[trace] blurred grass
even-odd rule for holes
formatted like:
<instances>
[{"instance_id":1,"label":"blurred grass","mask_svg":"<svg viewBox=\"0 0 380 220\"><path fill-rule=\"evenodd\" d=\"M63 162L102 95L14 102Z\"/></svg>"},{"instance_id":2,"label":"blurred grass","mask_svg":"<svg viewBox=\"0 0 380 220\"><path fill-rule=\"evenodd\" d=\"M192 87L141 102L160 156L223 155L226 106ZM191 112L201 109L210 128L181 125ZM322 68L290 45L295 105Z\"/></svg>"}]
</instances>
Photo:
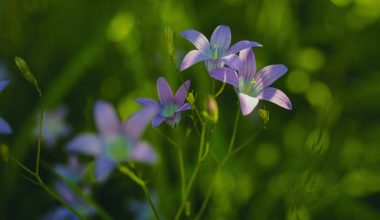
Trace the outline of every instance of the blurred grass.
<instances>
[{"instance_id":1,"label":"blurred grass","mask_svg":"<svg viewBox=\"0 0 380 220\"><path fill-rule=\"evenodd\" d=\"M132 101L138 97L156 98L155 82L158 76L166 76L174 89L179 86L180 81L167 53L164 32L165 27L170 26L175 33L185 29L197 29L209 37L216 25L225 24L231 26L233 43L243 38L260 42L265 46L255 49L258 68L279 62L288 66L289 72L274 85L289 95L294 107L292 111L288 112L268 103L262 103L270 112L270 120L266 130L249 146L229 162L219 177L204 219L380 219L380 177L379 100L380 90L377 82L380 65L378 59L380 28L380 3L376 0L333 0L311 1L302 0L258 1L231 0L217 1L118 1L114 0L96 2L85 0L75 2L38 0L2 0L0 4L0 62L11 81L10 85L0 96L1 107L0 113L12 126L15 133L9 137L1 137L1 141L10 145L12 153L27 164L34 165L35 141L31 135L35 113L38 107L38 97L17 72L13 60L16 55L24 58L37 78L44 93L43 103L48 109L63 103L69 106L69 121L77 132L93 129L92 108L95 99L102 98L114 103L123 119L139 107ZM56 205L45 193L19 178L7 167L2 165L0 185L1 219L36 219ZM161 155L161 163L152 169L144 168L144 175L148 176L157 196L163 215L170 219L179 203L179 194L172 191L179 181L175 149L148 127L146 137ZM127 200L144 197L132 182L115 174L105 186L97 186L95 196L116 219L131 214L125 206ZM222 157L227 149L233 122L231 118L235 111L236 96L230 87L218 99L220 110L219 124L215 128L210 144L216 155ZM192 88L196 91L199 107L213 87L201 63L181 74L186 79L192 79ZM200 206L216 163L209 157L205 163L195 193L195 210ZM254 133L261 123L255 115L241 120L237 144L242 143ZM64 146L68 139L64 139L55 151L43 150L42 158L51 165L66 161ZM197 140L193 130L191 136L186 142L187 175L192 171ZM185 118L185 124L175 131L164 126L160 130L181 142L184 138L180 134L191 127L191 121ZM192 45L177 35L174 40L179 62ZM48 180L53 177L45 174Z\"/></svg>"}]
</instances>

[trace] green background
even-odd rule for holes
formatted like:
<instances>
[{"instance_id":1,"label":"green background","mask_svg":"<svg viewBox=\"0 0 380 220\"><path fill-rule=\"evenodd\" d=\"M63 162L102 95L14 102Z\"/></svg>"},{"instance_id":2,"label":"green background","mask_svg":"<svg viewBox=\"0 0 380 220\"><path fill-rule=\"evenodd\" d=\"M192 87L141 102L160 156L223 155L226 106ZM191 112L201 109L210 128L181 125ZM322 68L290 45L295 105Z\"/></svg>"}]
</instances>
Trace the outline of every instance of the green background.
<instances>
[{"instance_id":1,"label":"green background","mask_svg":"<svg viewBox=\"0 0 380 220\"><path fill-rule=\"evenodd\" d=\"M260 42L265 47L255 49L258 69L271 64L281 63L289 68L288 73L273 84L285 92L293 103L293 111L287 111L267 102L260 102L270 113L270 121L260 135L241 152L229 160L217 178L213 195L204 219L380 219L380 101L380 66L379 57L380 43L380 0L258 0L190 1L100 0L96 1L0 0L0 64L12 84L0 94L0 115L10 123L15 133L9 136L0 136L1 143L8 144L13 155L30 167L34 166L36 140L31 134L39 104L38 96L18 72L13 60L15 56L24 57L44 92L43 101L47 110L65 104L69 110L67 121L75 128L70 137L61 140L58 147L53 150L44 148L42 154L43 161L50 166L67 161L65 143L78 133L84 131L95 131L92 112L94 102L101 98L114 104L123 120L140 107L133 100L139 97L157 98L155 84L159 76L165 76L175 90L181 83L167 52L164 30L169 25L175 33L187 29L197 29L209 38L216 25L224 24L230 26L232 33L232 42L245 39ZM10 166L0 163L0 219L37 219L59 204L39 188L17 176ZM152 168L142 166L144 176L151 181L147 184L157 197L159 212L166 219L172 219L179 204L179 188L178 165L175 149L148 126L144 136L160 154L160 163ZM128 200L133 199L144 201L142 190L126 177L116 171L108 182L94 186L94 198L116 219L134 219L133 213L128 210ZM237 98L232 88L228 87L217 100L219 105L219 121L212 134L210 146L221 159L228 148ZM187 179L192 171L199 141L194 134L184 143L180 135L193 126L187 111L183 116L183 122L176 131L165 125L159 127L160 131L176 139L185 146ZM183 78L192 80L192 88L197 96L197 105L203 109L203 100L212 90L212 82L202 63L181 73ZM192 195L193 211L198 209L214 172L215 163L210 155L203 166ZM241 144L263 126L256 112L240 120L237 143ZM193 46L177 35L174 44L179 62ZM41 175L50 185L55 177L43 166Z\"/></svg>"}]
</instances>

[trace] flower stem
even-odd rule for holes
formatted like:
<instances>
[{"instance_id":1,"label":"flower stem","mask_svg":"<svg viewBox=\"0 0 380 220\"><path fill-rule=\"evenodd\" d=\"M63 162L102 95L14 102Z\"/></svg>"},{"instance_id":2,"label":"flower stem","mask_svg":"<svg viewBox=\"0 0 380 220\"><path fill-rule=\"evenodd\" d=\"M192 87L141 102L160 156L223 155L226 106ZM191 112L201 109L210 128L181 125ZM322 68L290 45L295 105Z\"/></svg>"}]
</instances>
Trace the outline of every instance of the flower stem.
<instances>
[{"instance_id":1,"label":"flower stem","mask_svg":"<svg viewBox=\"0 0 380 220\"><path fill-rule=\"evenodd\" d=\"M194 170L191 176L188 184L185 191L185 196L175 216L175 220L177 220L180 218L184 208L188 199L194 182L198 174L199 170L201 166L203 151L203 149L205 141L207 127L207 123L206 123L202 125L202 130L201 137L198 154L197 158L197 162L195 166Z\"/></svg>"},{"instance_id":2,"label":"flower stem","mask_svg":"<svg viewBox=\"0 0 380 220\"><path fill-rule=\"evenodd\" d=\"M42 106L40 110L39 121L39 132L38 136L37 151L36 164L35 173L38 177L39 173L39 167L40 161L41 147L42 135L43 119L43 110Z\"/></svg>"},{"instance_id":3,"label":"flower stem","mask_svg":"<svg viewBox=\"0 0 380 220\"><path fill-rule=\"evenodd\" d=\"M180 173L181 187L181 198L182 202L185 202L185 195L186 185L185 180L186 178L184 165L183 154L181 147L179 150L178 148L178 157L180 169Z\"/></svg>"},{"instance_id":4,"label":"flower stem","mask_svg":"<svg viewBox=\"0 0 380 220\"><path fill-rule=\"evenodd\" d=\"M264 127L261 127L254 135L249 138L242 144L238 147L233 150L232 153L233 154L235 154L242 150L244 147L248 145L248 143L255 139L259 133L260 134L263 131Z\"/></svg>"},{"instance_id":5,"label":"flower stem","mask_svg":"<svg viewBox=\"0 0 380 220\"><path fill-rule=\"evenodd\" d=\"M21 174L19 175L21 176L25 179L39 186L45 190L49 195L59 202L65 207L69 210L75 215L81 219L86 219L81 215L76 211L76 210L71 207L59 196L47 186L44 183L40 176L35 172L30 169L24 165L19 161L11 155L9 155L9 157L11 160L13 162L20 168L35 178L35 180Z\"/></svg>"},{"instance_id":6,"label":"flower stem","mask_svg":"<svg viewBox=\"0 0 380 220\"><path fill-rule=\"evenodd\" d=\"M223 92L226 84L226 82L223 82L223 84L216 94L213 96L216 98Z\"/></svg>"},{"instance_id":7,"label":"flower stem","mask_svg":"<svg viewBox=\"0 0 380 220\"><path fill-rule=\"evenodd\" d=\"M206 208L211 197L212 193L214 189L215 180L216 180L218 175L222 168L228 160L233 154L233 148L235 144L236 137L239 119L240 117L240 107L239 107L236 112L234 124L233 131L229 145L228 151L227 152L224 158L221 163L218 163L217 169L214 175L207 193L205 198L198 213L196 215L194 219L198 220L199 218L200 220Z\"/></svg>"},{"instance_id":8,"label":"flower stem","mask_svg":"<svg viewBox=\"0 0 380 220\"><path fill-rule=\"evenodd\" d=\"M43 183L41 182L39 185L49 194L55 199L61 203L64 207L68 209L74 214L81 219L87 219L84 216L80 215L77 211L72 208L65 202L53 191Z\"/></svg>"},{"instance_id":9,"label":"flower stem","mask_svg":"<svg viewBox=\"0 0 380 220\"><path fill-rule=\"evenodd\" d=\"M151 207L157 220L160 220L160 218L157 210L155 206L151 195L147 187L145 182L140 178L132 171L127 167L125 166L120 166L118 167L121 172L128 176L135 182L142 187L143 190L145 195L146 196Z\"/></svg>"}]
</instances>

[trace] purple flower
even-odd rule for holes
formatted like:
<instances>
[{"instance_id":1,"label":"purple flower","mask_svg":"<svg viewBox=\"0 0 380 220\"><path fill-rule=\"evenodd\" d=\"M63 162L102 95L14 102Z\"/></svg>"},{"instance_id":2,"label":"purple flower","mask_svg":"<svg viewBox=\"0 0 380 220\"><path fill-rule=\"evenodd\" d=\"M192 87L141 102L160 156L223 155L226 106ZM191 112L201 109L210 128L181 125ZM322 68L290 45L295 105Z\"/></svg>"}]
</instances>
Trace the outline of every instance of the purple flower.
<instances>
[{"instance_id":1,"label":"purple flower","mask_svg":"<svg viewBox=\"0 0 380 220\"><path fill-rule=\"evenodd\" d=\"M63 200L80 214L83 216L88 217L95 214L95 209L77 196L64 182L55 182L55 188L57 192ZM68 165L61 165L54 167L55 171L64 177L68 180L76 184L81 184L83 183L85 168L82 164L79 163L78 157L74 156L70 156ZM43 219L65 220L68 219L76 220L78 217L74 215L71 211L64 207L60 206L51 211L45 215ZM87 185L83 185L83 189L85 193L91 193L91 188Z\"/></svg>"},{"instance_id":2,"label":"purple flower","mask_svg":"<svg viewBox=\"0 0 380 220\"><path fill-rule=\"evenodd\" d=\"M89 217L95 214L95 209L91 206L75 195L72 191L66 184L62 182L59 182L55 184L55 188L62 199L82 216ZM57 220L78 220L80 219L69 210L66 207L60 206L47 213L43 218L45 220L52 220L50 219Z\"/></svg>"},{"instance_id":3,"label":"purple flower","mask_svg":"<svg viewBox=\"0 0 380 220\"><path fill-rule=\"evenodd\" d=\"M213 78L230 84L236 88L240 102L242 114L247 115L251 113L257 105L260 99L272 102L286 109L291 110L292 106L288 97L281 91L272 87L269 87L272 83L287 72L287 67L283 65L279 64L267 66L256 73L256 65L255 56L251 48L240 51L239 58L242 63L241 69L237 72L233 69L224 67L213 70L210 74Z\"/></svg>"},{"instance_id":4,"label":"purple flower","mask_svg":"<svg viewBox=\"0 0 380 220\"><path fill-rule=\"evenodd\" d=\"M138 112L129 117L126 122L121 123L113 107L108 103L104 101L97 101L94 109L95 121L99 132L98 134L90 133L85 133L78 136L71 141L68 145L68 150L93 156L95 157L95 176L97 180L102 181L106 179L118 163L131 160L146 163L153 163L158 159L155 153L147 143L139 139L141 134L151 117L148 116L155 114L154 113L153 109L148 108Z\"/></svg>"},{"instance_id":5,"label":"purple flower","mask_svg":"<svg viewBox=\"0 0 380 220\"><path fill-rule=\"evenodd\" d=\"M156 127L165 121L170 125L173 126L180 121L181 112L187 110L191 109L190 103L184 103L187 96L187 91L190 86L190 80L187 80L177 91L174 96L170 86L164 77L160 77L157 81L157 89L160 102L157 102L154 100L146 98L139 98L135 101L145 107L142 111L148 111L145 109L151 109L155 112L154 117L152 121L152 127Z\"/></svg>"},{"instance_id":6,"label":"purple flower","mask_svg":"<svg viewBox=\"0 0 380 220\"><path fill-rule=\"evenodd\" d=\"M0 118L0 134L8 134L12 133L12 130L9 124L1 117ZM0 82L0 92L8 86L9 82L9 80L5 80Z\"/></svg>"},{"instance_id":7,"label":"purple flower","mask_svg":"<svg viewBox=\"0 0 380 220\"><path fill-rule=\"evenodd\" d=\"M231 38L231 32L229 27L224 25L219 25L214 31L209 42L207 38L201 33L195 30L187 30L180 32L181 36L191 42L197 49L189 52L184 58L181 64L180 70L182 71L197 63L201 61L205 61L206 67L209 72L210 72L214 69L222 67L226 64L232 68L239 69L240 65L239 59L235 53L247 48L261 46L263 46L259 43L245 40L237 42L230 48Z\"/></svg>"},{"instance_id":8,"label":"purple flower","mask_svg":"<svg viewBox=\"0 0 380 220\"><path fill-rule=\"evenodd\" d=\"M80 165L79 158L76 156L70 156L69 159L68 165L59 165L54 167L54 170L59 174L69 180L75 183L78 183L82 181L84 176L84 173L86 168L81 164Z\"/></svg>"},{"instance_id":9,"label":"purple flower","mask_svg":"<svg viewBox=\"0 0 380 220\"><path fill-rule=\"evenodd\" d=\"M49 112L44 112L43 117L42 138L42 142L43 140L47 147L52 147L56 145L58 138L63 137L65 137L69 135L71 131L71 127L64 121L65 116L67 115L67 111L65 107L61 106L59 107L53 111ZM38 124L34 129L34 133L37 137L39 133L39 122Z\"/></svg>"}]
</instances>

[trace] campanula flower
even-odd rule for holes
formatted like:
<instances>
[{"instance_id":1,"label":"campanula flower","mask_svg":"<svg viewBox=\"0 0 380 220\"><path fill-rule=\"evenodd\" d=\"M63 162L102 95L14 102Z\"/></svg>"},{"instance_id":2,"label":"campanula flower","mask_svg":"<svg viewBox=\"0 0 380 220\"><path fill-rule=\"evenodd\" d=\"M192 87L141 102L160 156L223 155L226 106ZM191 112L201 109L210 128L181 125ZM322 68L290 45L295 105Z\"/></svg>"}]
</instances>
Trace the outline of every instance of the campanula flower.
<instances>
[{"instance_id":1,"label":"campanula flower","mask_svg":"<svg viewBox=\"0 0 380 220\"><path fill-rule=\"evenodd\" d=\"M98 134L92 133L85 133L78 136L71 141L68 145L68 150L89 155L95 157L95 176L97 180L102 181L106 179L118 163L132 161L147 163L153 163L156 161L157 157L155 153L151 148L149 144L140 140L140 136L149 121L154 113L153 109L147 108L132 115L123 123L121 123L113 107L108 102L102 101L97 101L94 110L95 121L99 132Z\"/></svg>"},{"instance_id":2,"label":"campanula flower","mask_svg":"<svg viewBox=\"0 0 380 220\"><path fill-rule=\"evenodd\" d=\"M224 65L230 66L232 68L236 69L240 68L239 60L236 53L242 50L247 48L261 46L260 43L244 40L240 41L236 43L230 47L231 39L231 32L229 27L224 25L219 25L214 31L209 42L207 38L201 33L195 30L186 30L181 32L180 35L184 38L191 42L198 50L193 50L186 54L181 64L180 70L182 71L197 63L201 61L205 61L206 67L209 73L216 68L224 67Z\"/></svg>"},{"instance_id":3,"label":"campanula flower","mask_svg":"<svg viewBox=\"0 0 380 220\"><path fill-rule=\"evenodd\" d=\"M157 90L160 102L147 98L140 98L136 99L136 102L144 106L143 112L147 109L151 109L155 112L154 117L152 121L152 127L156 127L160 125L164 121L170 125L173 126L179 122L181 117L181 112L191 109L190 103L185 103L187 92L190 86L190 80L186 81L177 91L174 96L170 86L164 77L160 77L157 81Z\"/></svg>"},{"instance_id":4,"label":"campanula flower","mask_svg":"<svg viewBox=\"0 0 380 220\"><path fill-rule=\"evenodd\" d=\"M72 208L82 215L82 216L89 217L95 214L95 209L80 198L63 182L61 181L54 184L55 188L57 192L64 201ZM85 169L83 165L79 163L78 157L74 156L70 156L68 165L61 165L54 168L56 172L62 176L66 179L78 185L82 185L83 190L86 193L90 193L91 189L89 185L83 185L83 181ZM69 210L65 207L61 206L54 209L46 214L43 219L50 220L50 219L59 220L67 220L65 219L75 220L80 219L76 216Z\"/></svg>"},{"instance_id":5,"label":"campanula flower","mask_svg":"<svg viewBox=\"0 0 380 220\"><path fill-rule=\"evenodd\" d=\"M257 105L260 100L266 100L278 105L286 109L291 110L292 106L288 97L281 91L275 88L269 86L276 80L287 72L287 67L281 64L267 66L256 73L256 65L255 56L251 48L240 51L239 58L242 63L242 67L237 71L227 67L219 68L214 70L209 74L216 79L228 83L236 88L241 107L242 114L247 115L251 113Z\"/></svg>"},{"instance_id":6,"label":"campanula flower","mask_svg":"<svg viewBox=\"0 0 380 220\"><path fill-rule=\"evenodd\" d=\"M12 130L9 124L1 117L0 118L0 134L8 134L12 133ZM8 86L9 82L8 80L5 80L0 82L0 92Z\"/></svg>"},{"instance_id":7,"label":"campanula flower","mask_svg":"<svg viewBox=\"0 0 380 220\"><path fill-rule=\"evenodd\" d=\"M71 131L71 127L66 123L64 119L67 114L67 111L65 107L61 106L56 109L52 111L44 112L43 116L42 137L42 141L49 147L54 147L60 137L65 137L69 135ZM39 131L39 123L37 123L37 125L34 130L34 134L38 137Z\"/></svg>"}]
</instances>

